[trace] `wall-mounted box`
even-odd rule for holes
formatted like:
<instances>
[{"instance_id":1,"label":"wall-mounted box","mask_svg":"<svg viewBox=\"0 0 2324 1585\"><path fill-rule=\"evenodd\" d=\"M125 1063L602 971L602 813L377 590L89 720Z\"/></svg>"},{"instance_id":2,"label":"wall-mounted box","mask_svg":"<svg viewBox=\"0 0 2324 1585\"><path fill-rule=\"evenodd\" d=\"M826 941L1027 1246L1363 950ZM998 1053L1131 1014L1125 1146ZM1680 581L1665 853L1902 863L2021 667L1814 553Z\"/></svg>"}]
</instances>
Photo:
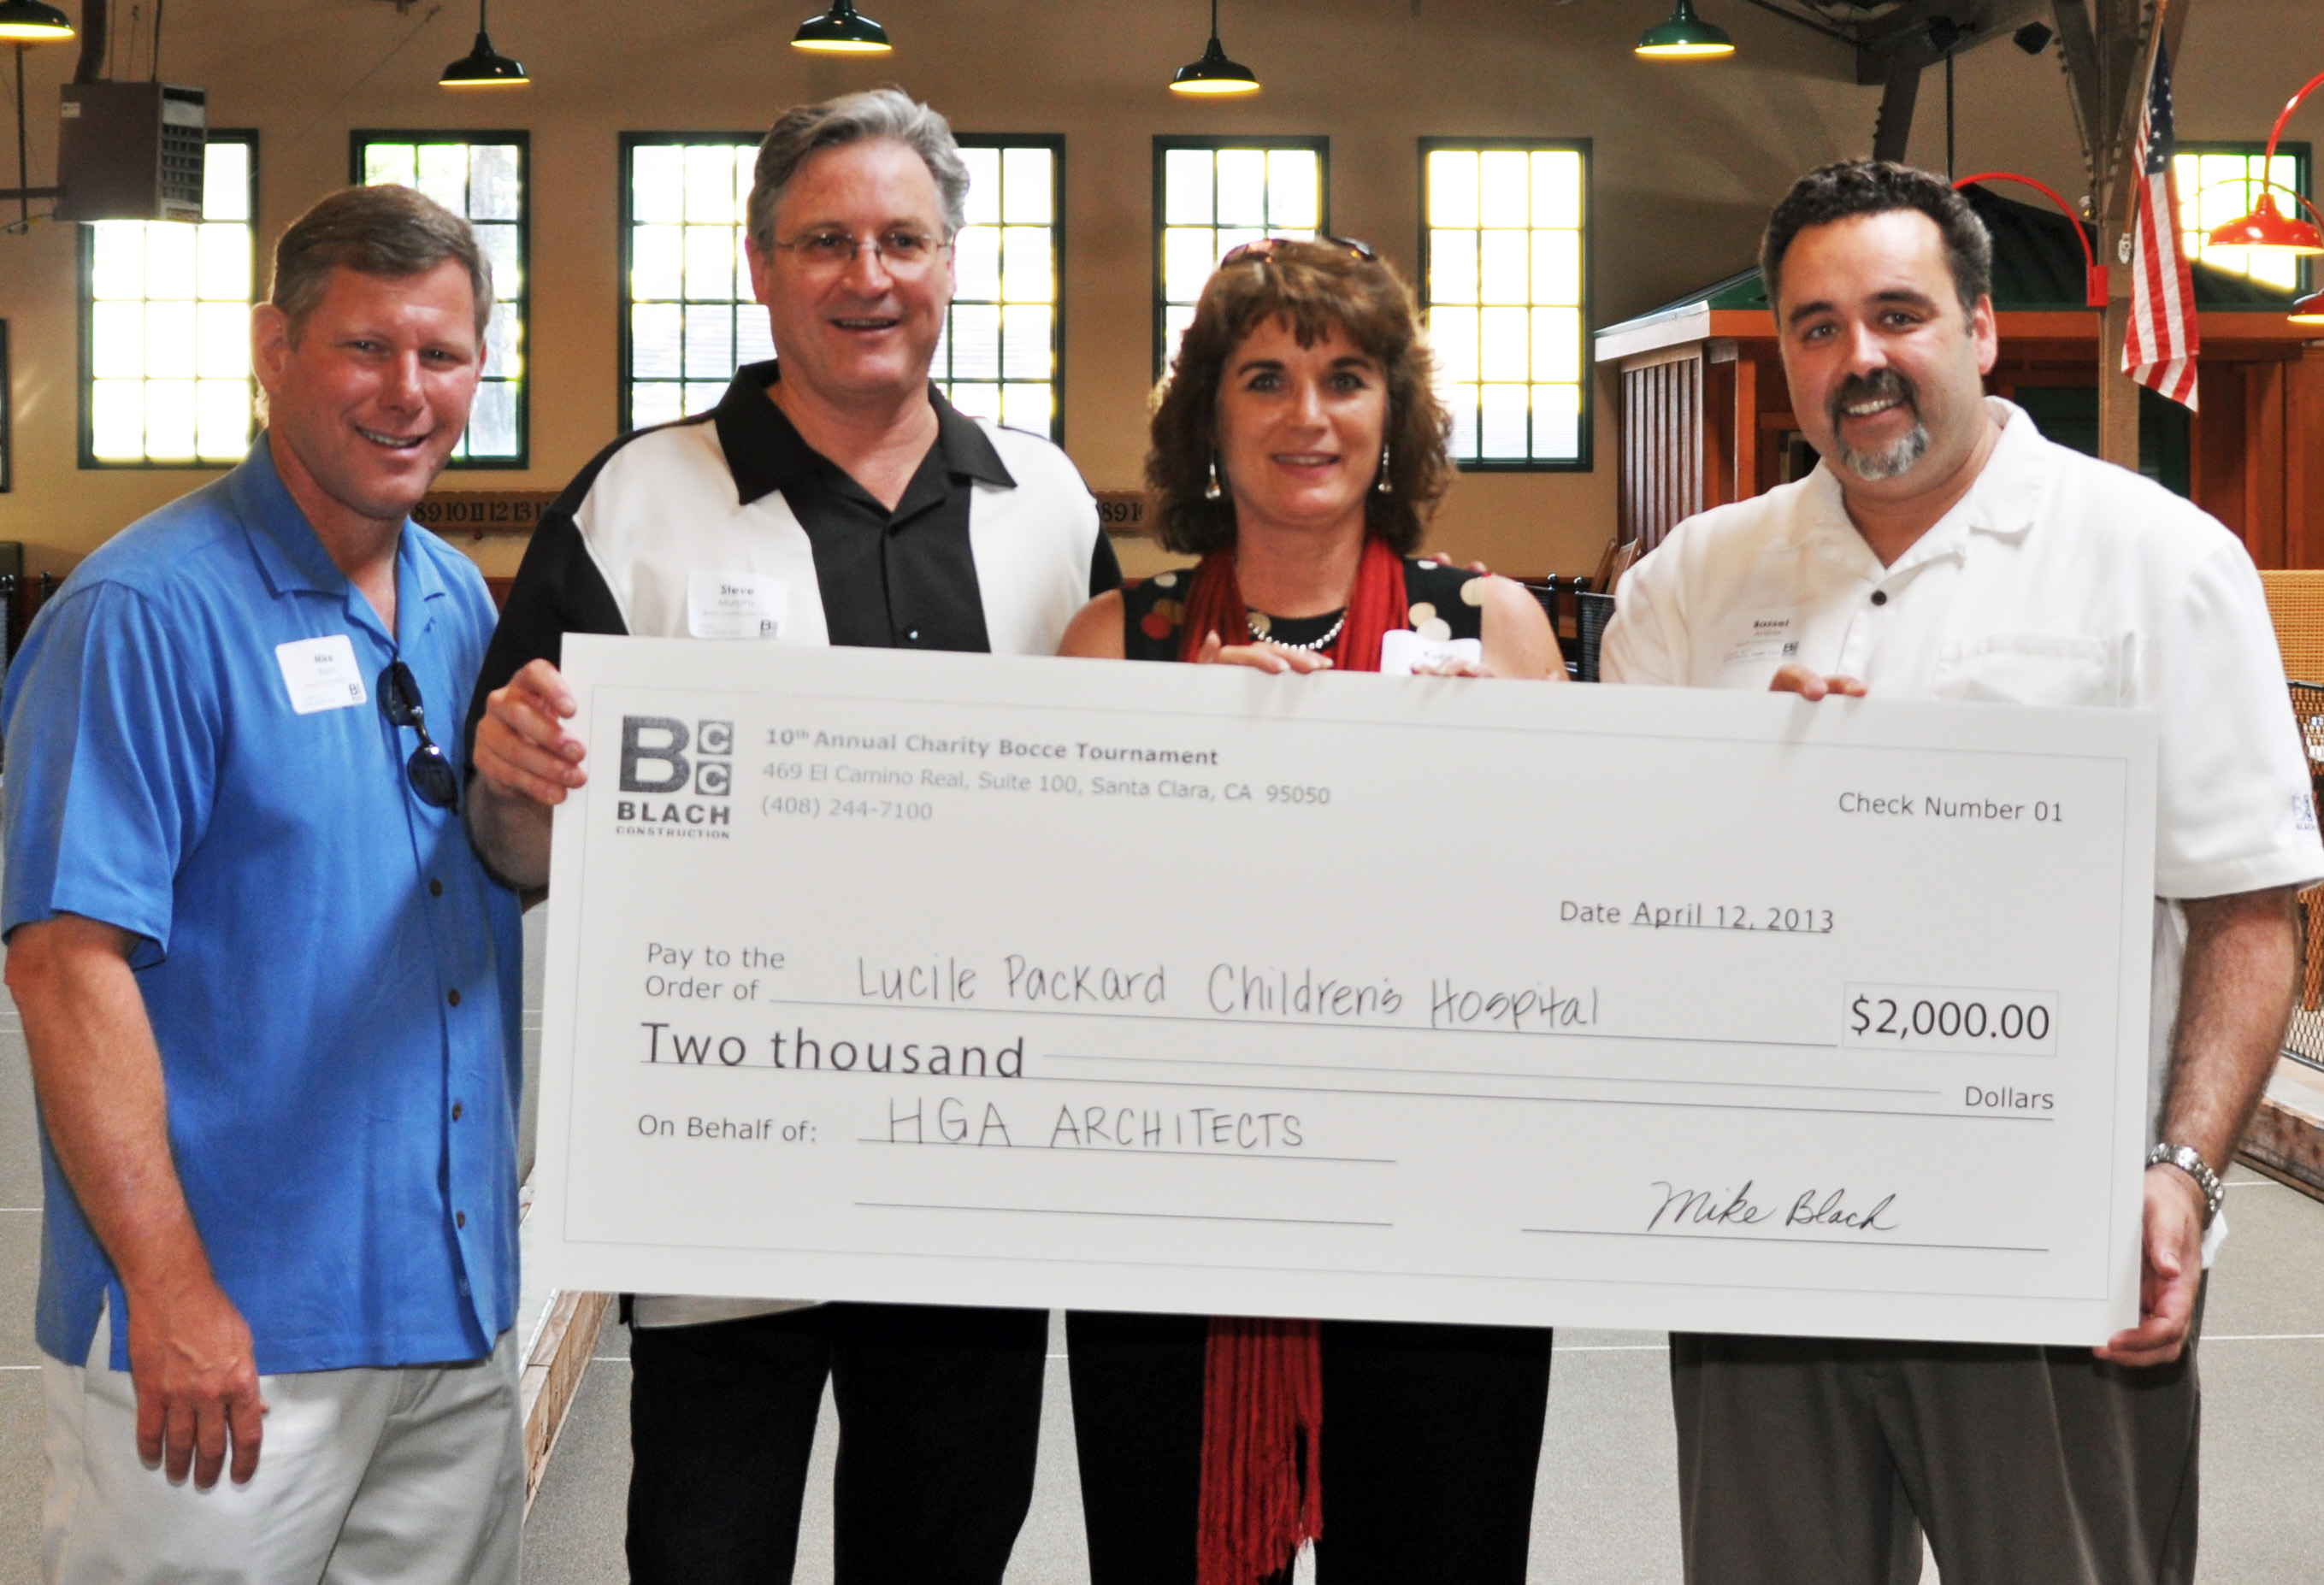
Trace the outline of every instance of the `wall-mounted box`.
<instances>
[{"instance_id":1,"label":"wall-mounted box","mask_svg":"<svg viewBox=\"0 0 2324 1585\"><path fill-rule=\"evenodd\" d=\"M206 90L156 83L91 82L62 85L56 217L71 221L128 220L198 221L201 216L207 115Z\"/></svg>"}]
</instances>

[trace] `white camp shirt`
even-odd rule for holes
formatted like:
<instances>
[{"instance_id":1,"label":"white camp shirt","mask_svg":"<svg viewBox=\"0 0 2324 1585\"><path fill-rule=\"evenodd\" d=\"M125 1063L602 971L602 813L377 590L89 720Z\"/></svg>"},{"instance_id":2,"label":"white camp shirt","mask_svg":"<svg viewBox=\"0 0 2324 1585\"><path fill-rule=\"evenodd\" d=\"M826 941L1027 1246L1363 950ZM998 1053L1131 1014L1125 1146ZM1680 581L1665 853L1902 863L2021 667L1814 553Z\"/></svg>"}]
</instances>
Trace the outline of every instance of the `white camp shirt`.
<instances>
[{"instance_id":1,"label":"white camp shirt","mask_svg":"<svg viewBox=\"0 0 2324 1585\"><path fill-rule=\"evenodd\" d=\"M2324 875L2308 770L2262 588L2244 545L2217 520L2153 482L2048 441L2014 403L1987 399L2002 435L1970 492L1890 567L1884 567L1847 515L1838 479L1821 464L1805 479L1684 521L1623 579L1600 658L1609 681L1764 690L1784 662L1863 680L1872 696L2153 710L2159 720L2156 883L2148 1112L2157 1129L2178 997L2185 919L2172 902L2310 882Z\"/></svg>"}]
</instances>

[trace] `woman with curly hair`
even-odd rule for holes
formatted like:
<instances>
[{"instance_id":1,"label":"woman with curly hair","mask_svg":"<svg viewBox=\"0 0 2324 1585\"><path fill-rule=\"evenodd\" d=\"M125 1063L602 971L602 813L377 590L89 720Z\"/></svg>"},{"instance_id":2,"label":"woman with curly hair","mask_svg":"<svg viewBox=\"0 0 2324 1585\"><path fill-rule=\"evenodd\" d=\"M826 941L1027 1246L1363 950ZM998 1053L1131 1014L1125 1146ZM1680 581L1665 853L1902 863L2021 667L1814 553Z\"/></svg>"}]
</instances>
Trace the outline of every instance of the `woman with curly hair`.
<instances>
[{"instance_id":1,"label":"woman with curly hair","mask_svg":"<svg viewBox=\"0 0 2324 1585\"><path fill-rule=\"evenodd\" d=\"M1271 239L1231 250L1208 281L1153 414L1147 471L1165 546L1203 560L1089 603L1071 623L1059 651L1066 656L1239 664L1282 675L1397 666L1443 675L1563 679L1556 641L1539 604L1517 584L1413 558L1428 514L1452 484L1448 433L1410 289L1364 244L1328 237L1313 243ZM1287 1577L1298 1549L1313 1539L1323 1585L1459 1579L1466 1585L1522 1585L1550 1369L1547 1329L1077 1313L1068 1315L1069 1363L1093 1585L1254 1585Z\"/></svg>"}]
</instances>

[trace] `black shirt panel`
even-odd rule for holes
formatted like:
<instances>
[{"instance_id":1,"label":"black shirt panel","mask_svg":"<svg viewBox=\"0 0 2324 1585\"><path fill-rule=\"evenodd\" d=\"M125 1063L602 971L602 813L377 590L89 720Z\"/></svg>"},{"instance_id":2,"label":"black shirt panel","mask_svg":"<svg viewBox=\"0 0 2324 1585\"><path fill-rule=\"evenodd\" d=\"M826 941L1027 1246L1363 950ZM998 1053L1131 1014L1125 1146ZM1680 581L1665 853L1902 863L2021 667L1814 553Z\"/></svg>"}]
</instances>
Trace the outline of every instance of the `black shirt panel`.
<instances>
[{"instance_id":1,"label":"black shirt panel","mask_svg":"<svg viewBox=\"0 0 2324 1585\"><path fill-rule=\"evenodd\" d=\"M1123 576L1118 558L1107 534L1101 529L1093 546L1089 586L1090 598L1122 587Z\"/></svg>"},{"instance_id":2,"label":"black shirt panel","mask_svg":"<svg viewBox=\"0 0 2324 1585\"><path fill-rule=\"evenodd\" d=\"M561 666L561 638L567 631L625 636L627 622L578 530L575 516L606 463L633 435L609 445L583 469L543 516L531 537L482 664L465 728L463 760L472 776L475 736L489 695L503 687L524 666L538 658Z\"/></svg>"},{"instance_id":3,"label":"black shirt panel","mask_svg":"<svg viewBox=\"0 0 2324 1585\"><path fill-rule=\"evenodd\" d=\"M1015 482L982 430L930 386L939 433L891 512L840 467L814 451L766 392L779 377L778 364L770 361L740 369L713 417L743 502L779 489L809 539L832 644L982 652L991 650L969 531L971 503L977 483L1014 489Z\"/></svg>"}]
</instances>

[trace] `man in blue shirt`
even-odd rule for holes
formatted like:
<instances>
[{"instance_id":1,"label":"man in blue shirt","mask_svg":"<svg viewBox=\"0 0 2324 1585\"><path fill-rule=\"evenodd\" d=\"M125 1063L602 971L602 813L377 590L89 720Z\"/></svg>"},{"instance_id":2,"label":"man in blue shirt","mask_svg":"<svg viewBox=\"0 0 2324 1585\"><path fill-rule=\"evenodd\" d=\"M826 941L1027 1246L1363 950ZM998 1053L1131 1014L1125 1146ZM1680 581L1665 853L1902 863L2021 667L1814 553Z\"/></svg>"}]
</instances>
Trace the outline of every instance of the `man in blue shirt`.
<instances>
[{"instance_id":1,"label":"man in blue shirt","mask_svg":"<svg viewBox=\"0 0 2324 1585\"><path fill-rule=\"evenodd\" d=\"M470 693L494 619L474 566L407 520L463 433L481 367L492 281L467 224L406 188L338 192L297 220L278 244L272 300L254 312L252 346L271 425L234 473L138 522L83 562L30 631L5 695L7 981L22 1013L42 1110L46 1208L38 1316L48 1421L43 1573L55 1585L106 1579L515 1580L524 1488L516 1357L520 908L466 844L451 766L430 741Z\"/></svg>"}]
</instances>

